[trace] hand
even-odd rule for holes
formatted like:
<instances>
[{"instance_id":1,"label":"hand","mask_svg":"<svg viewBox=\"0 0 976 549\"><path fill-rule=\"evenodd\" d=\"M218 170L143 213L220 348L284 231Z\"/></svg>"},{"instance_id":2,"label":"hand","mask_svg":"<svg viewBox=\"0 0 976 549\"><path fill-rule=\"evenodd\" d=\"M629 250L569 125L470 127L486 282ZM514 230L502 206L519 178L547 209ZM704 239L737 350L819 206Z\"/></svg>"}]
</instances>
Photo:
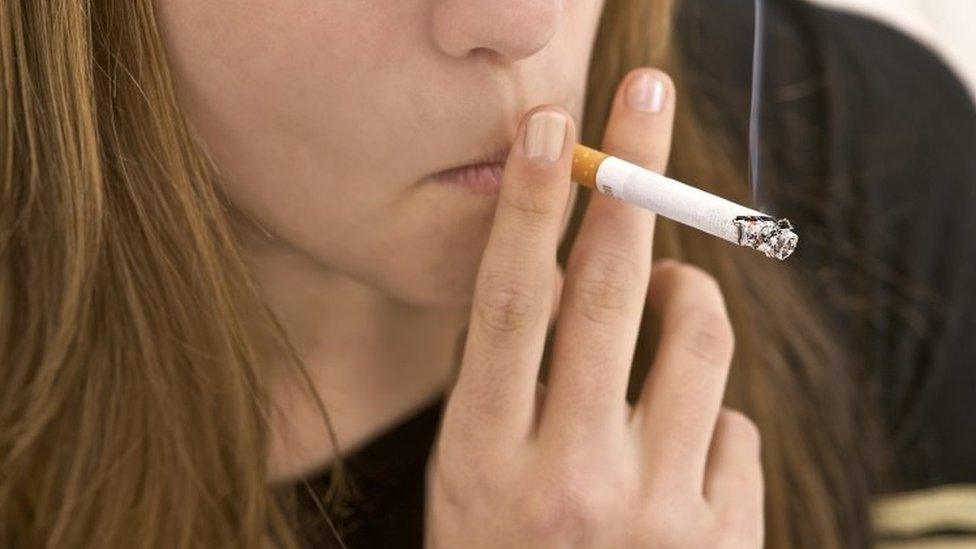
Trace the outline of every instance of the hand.
<instances>
[{"instance_id":1,"label":"hand","mask_svg":"<svg viewBox=\"0 0 976 549\"><path fill-rule=\"evenodd\" d=\"M553 299L556 248L568 193L575 129L567 112L550 106L533 108L522 121L505 169L494 226L480 266L460 374L446 405L441 429L428 466L426 543L433 548L530 547L761 547L763 538L763 490L758 431L744 415L721 408L733 348L733 335L719 286L703 271L671 261L651 265L654 214L594 193L569 259L556 320L550 375L544 388L536 381ZM616 97L602 149L656 171L664 171L669 154L675 95L670 80L657 70L639 69L629 74ZM627 383L645 303L662 318L662 331L656 357L636 405L626 402ZM637 110L628 104L626 86L645 75L661 80L665 97L657 110Z\"/></svg>"}]
</instances>

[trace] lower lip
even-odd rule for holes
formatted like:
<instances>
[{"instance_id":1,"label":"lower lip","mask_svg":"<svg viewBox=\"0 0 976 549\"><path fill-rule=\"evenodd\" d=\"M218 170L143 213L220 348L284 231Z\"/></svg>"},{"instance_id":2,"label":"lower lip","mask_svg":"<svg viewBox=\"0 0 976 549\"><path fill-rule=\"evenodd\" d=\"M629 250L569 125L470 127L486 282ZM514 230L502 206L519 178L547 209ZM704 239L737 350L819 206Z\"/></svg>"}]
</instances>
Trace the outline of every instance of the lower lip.
<instances>
[{"instance_id":1,"label":"lower lip","mask_svg":"<svg viewBox=\"0 0 976 549\"><path fill-rule=\"evenodd\" d=\"M439 173L434 179L438 182L480 194L487 194L496 193L500 187L504 167L504 163L485 163L458 168Z\"/></svg>"}]
</instances>

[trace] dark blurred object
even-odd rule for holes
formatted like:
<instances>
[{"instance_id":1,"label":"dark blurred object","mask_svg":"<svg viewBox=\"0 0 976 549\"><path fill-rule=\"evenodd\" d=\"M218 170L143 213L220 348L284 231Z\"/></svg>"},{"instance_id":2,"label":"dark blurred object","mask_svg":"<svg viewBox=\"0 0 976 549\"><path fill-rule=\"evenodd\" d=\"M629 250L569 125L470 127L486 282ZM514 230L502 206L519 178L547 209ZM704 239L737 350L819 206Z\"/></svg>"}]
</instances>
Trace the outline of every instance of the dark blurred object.
<instances>
[{"instance_id":1,"label":"dark blurred object","mask_svg":"<svg viewBox=\"0 0 976 549\"><path fill-rule=\"evenodd\" d=\"M912 492L933 502L939 487L968 490L976 506L976 358L976 109L964 85L933 52L903 33L878 22L793 0L769 1L764 115L762 120L765 193L777 214L786 214L804 230L804 242L791 261L801 263L850 348L855 351L868 379L869 397L880 403L885 420L894 476L884 490ZM747 142L751 53L752 2L737 0L685 0L677 35L695 72L690 86L720 107L709 115L728 127L730 135L742 138L732 145L744 170L748 160ZM976 519L939 525L938 512L921 529L976 533Z\"/></svg>"}]
</instances>

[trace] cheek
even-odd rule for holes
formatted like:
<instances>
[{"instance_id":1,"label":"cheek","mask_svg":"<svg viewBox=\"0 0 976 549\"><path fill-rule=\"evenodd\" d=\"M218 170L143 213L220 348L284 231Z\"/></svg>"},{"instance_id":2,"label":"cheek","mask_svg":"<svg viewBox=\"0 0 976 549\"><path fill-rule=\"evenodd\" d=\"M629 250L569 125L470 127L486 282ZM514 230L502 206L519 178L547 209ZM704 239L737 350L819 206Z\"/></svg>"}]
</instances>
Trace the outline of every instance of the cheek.
<instances>
[{"instance_id":1,"label":"cheek","mask_svg":"<svg viewBox=\"0 0 976 549\"><path fill-rule=\"evenodd\" d=\"M388 255L373 259L384 264L377 270L384 275L382 283L391 293L417 305L436 306L453 306L470 302L475 278L482 254L489 236L493 220L494 207L490 201L480 200L460 205L456 203L425 201L432 206L422 211L414 208L409 215L402 215L397 224L390 227L389 239L397 243Z\"/></svg>"},{"instance_id":2,"label":"cheek","mask_svg":"<svg viewBox=\"0 0 976 549\"><path fill-rule=\"evenodd\" d=\"M305 161L310 157L343 173L369 164L362 141L375 143L382 132L362 123L361 115L371 103L370 90L383 89L383 82L363 81L364 75L375 74L370 68L382 54L381 48L363 38L376 35L384 21L356 16L340 1L326 13L318 2L274 2L251 0L234 3L232 10L223 2L188 0L160 1L158 15L177 87L185 111L219 162L225 165L258 164ZM254 172L254 166L244 166L239 171Z\"/></svg>"},{"instance_id":3,"label":"cheek","mask_svg":"<svg viewBox=\"0 0 976 549\"><path fill-rule=\"evenodd\" d=\"M388 55L368 38L389 35L387 19L363 16L359 2L274 2L251 0L236 2L231 10L226 3L207 0L168 0L158 3L157 15L183 110L219 168L227 195L247 217L268 231L305 248L315 247L325 257L366 248L361 241L384 225L379 213L390 198L383 188L400 183L388 164L375 161L399 145L394 139L407 133L395 116L368 116L392 94L382 92L398 84L381 80L389 72L372 69ZM338 249L322 250L331 243Z\"/></svg>"},{"instance_id":4,"label":"cheek","mask_svg":"<svg viewBox=\"0 0 976 549\"><path fill-rule=\"evenodd\" d=\"M167 0L159 2L159 16L182 104L224 176L227 195L244 214L282 242L321 263L347 271L415 304L450 305L469 302L475 276L493 219L494 202L480 199L465 200L427 188L398 203L396 192L439 160L403 152L420 139L421 149L435 149L442 138L432 129L456 126L472 96L471 89L451 88L447 70L421 54L415 41L423 29L405 28L394 7L370 10L366 18L362 2L279 2L240 0L230 10L224 0ZM593 14L585 14L570 20L571 32L563 32L547 52L523 65L526 101L563 103L579 120L582 107ZM390 91L417 89L416 75L430 75L431 88L445 93L407 94ZM418 137L417 127L430 126L433 131Z\"/></svg>"},{"instance_id":5,"label":"cheek","mask_svg":"<svg viewBox=\"0 0 976 549\"><path fill-rule=\"evenodd\" d=\"M372 271L382 274L376 281L392 294L416 305L433 306L458 306L470 303L482 254L489 238L494 218L494 203L484 200L461 203L431 199L423 202L434 206L423 209L412 209L413 213L400 216L397 224L389 225L386 240L391 243L386 254L373 257ZM574 184L568 198L560 234L565 238L576 205L579 187Z\"/></svg>"}]
</instances>

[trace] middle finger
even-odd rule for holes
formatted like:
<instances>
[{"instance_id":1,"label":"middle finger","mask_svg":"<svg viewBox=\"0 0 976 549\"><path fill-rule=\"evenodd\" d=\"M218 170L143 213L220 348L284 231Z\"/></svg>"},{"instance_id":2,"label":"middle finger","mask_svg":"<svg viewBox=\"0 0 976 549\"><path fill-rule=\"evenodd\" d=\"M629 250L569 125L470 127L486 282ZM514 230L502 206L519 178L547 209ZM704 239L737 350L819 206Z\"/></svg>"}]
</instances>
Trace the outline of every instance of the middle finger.
<instances>
[{"instance_id":1,"label":"middle finger","mask_svg":"<svg viewBox=\"0 0 976 549\"><path fill-rule=\"evenodd\" d=\"M604 429L607 420L617 418L622 427L626 419L626 390L650 273L655 215L648 211L594 191L591 196L579 233L568 260L540 430L586 437L595 429ZM675 96L671 80L662 72L647 68L631 71L618 90L604 137L603 151L658 172L665 170L670 148Z\"/></svg>"}]
</instances>

